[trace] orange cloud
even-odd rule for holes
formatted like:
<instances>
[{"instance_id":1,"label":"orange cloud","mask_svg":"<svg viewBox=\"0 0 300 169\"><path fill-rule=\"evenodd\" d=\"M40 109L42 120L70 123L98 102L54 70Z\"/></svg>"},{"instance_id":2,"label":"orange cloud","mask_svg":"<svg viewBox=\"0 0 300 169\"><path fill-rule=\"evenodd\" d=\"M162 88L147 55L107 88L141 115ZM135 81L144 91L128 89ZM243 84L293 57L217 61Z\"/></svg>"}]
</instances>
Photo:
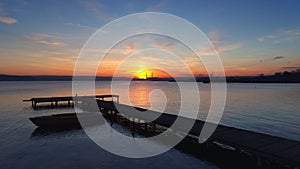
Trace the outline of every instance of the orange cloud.
<instances>
[{"instance_id":1,"label":"orange cloud","mask_svg":"<svg viewBox=\"0 0 300 169\"><path fill-rule=\"evenodd\" d=\"M210 47L202 47L202 49L198 52L196 53L200 56L210 56L214 55L218 53L219 54L224 52L229 51L235 50L241 48L243 45L240 43L235 43L237 44L232 44L228 45L215 47L216 48Z\"/></svg>"},{"instance_id":2,"label":"orange cloud","mask_svg":"<svg viewBox=\"0 0 300 169\"><path fill-rule=\"evenodd\" d=\"M64 38L56 35L55 35L43 33L35 33L31 35L30 35L29 39L30 37L30 39L38 41L41 40L48 38L53 38L60 39Z\"/></svg>"},{"instance_id":3,"label":"orange cloud","mask_svg":"<svg viewBox=\"0 0 300 169\"><path fill-rule=\"evenodd\" d=\"M64 37L53 34L39 33L33 33L35 34L27 35L26 37L28 40L33 41L36 43L47 45L56 46L64 46L68 44L62 41L63 40L66 38Z\"/></svg>"},{"instance_id":4,"label":"orange cloud","mask_svg":"<svg viewBox=\"0 0 300 169\"><path fill-rule=\"evenodd\" d=\"M242 47L242 44L240 43L235 43L237 44L233 44L225 46L216 47L216 50L220 53L227 51L230 51L238 49Z\"/></svg>"},{"instance_id":5,"label":"orange cloud","mask_svg":"<svg viewBox=\"0 0 300 169\"><path fill-rule=\"evenodd\" d=\"M122 54L127 55L133 53L138 49L135 48L135 44L132 44L124 46L124 48L121 52Z\"/></svg>"},{"instance_id":6,"label":"orange cloud","mask_svg":"<svg viewBox=\"0 0 300 169\"><path fill-rule=\"evenodd\" d=\"M2 22L8 24L12 24L17 22L17 20L13 18L2 16L0 16L0 22Z\"/></svg>"},{"instance_id":7,"label":"orange cloud","mask_svg":"<svg viewBox=\"0 0 300 169\"><path fill-rule=\"evenodd\" d=\"M214 30L216 31L212 31L207 34L208 38L211 40L214 45L216 45L220 43L222 39L222 35L220 31Z\"/></svg>"},{"instance_id":8,"label":"orange cloud","mask_svg":"<svg viewBox=\"0 0 300 169\"><path fill-rule=\"evenodd\" d=\"M54 42L42 40L37 42L40 42L38 43L49 45L56 46L60 46L67 45L63 42L57 41L52 41Z\"/></svg>"}]
</instances>

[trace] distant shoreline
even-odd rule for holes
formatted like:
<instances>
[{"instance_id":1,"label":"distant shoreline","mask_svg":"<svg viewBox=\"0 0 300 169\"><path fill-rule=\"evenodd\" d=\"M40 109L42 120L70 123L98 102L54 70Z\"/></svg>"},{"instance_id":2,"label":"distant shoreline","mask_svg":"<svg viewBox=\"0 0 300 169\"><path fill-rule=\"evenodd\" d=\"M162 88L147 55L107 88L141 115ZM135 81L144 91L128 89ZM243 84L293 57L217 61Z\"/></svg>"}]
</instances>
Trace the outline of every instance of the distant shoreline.
<instances>
[{"instance_id":1,"label":"distant shoreline","mask_svg":"<svg viewBox=\"0 0 300 169\"><path fill-rule=\"evenodd\" d=\"M228 83L300 83L300 74L298 73L299 74L277 75L255 76L230 76L226 77L227 84ZM73 77L74 76L57 76L45 75L31 76L9 75L2 75L4 74L0 75L0 81L72 81ZM81 76L76 78L76 79L85 80L108 81L112 81L112 77L106 76L97 76L96 78L91 76ZM163 81L174 82L176 81L172 78L157 78L153 79L132 79L134 81ZM205 77L195 77L195 78L197 82L210 83L210 80L208 76L203 76ZM189 82L194 81L193 79L189 78L180 77L175 79L179 80L177 81L185 82ZM130 79L132 78L120 77L116 77L115 80L132 80ZM212 77L217 81L218 81L219 77Z\"/></svg>"}]
</instances>

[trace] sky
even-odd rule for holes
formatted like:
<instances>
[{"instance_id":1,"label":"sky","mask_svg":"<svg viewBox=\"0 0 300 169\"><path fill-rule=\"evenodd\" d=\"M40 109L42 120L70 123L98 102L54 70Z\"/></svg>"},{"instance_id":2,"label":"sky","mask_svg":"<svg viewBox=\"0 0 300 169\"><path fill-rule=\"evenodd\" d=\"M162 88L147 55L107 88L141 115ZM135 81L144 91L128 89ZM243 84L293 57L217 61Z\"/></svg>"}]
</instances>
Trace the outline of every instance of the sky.
<instances>
[{"instance_id":1,"label":"sky","mask_svg":"<svg viewBox=\"0 0 300 169\"><path fill-rule=\"evenodd\" d=\"M23 75L72 75L77 57L83 46L93 33L111 21L130 14L142 12L159 12L171 14L186 19L200 29L210 39L222 61L226 76L243 76L263 74L274 74L275 72L292 71L300 68L300 1L295 0L283 1L275 0L271 2L258 0L246 1L230 1L212 0L202 1L198 0L178 1L164 0L142 1L116 1L76 0L72 1L48 0L41 1L37 0L1 0L0 7L0 74ZM207 73L204 68L198 60L191 59L193 54L185 51L184 45L173 39L148 35L143 37L133 37L115 46L98 68L97 76L110 76L114 74L117 66L121 61L120 56L127 56L148 46L155 48L168 50L170 49L178 51L179 57L191 67L192 72L196 75ZM154 66L164 71L169 70L175 76L186 76L179 63L170 61L171 55L167 52L143 52L132 58L128 57L126 62L121 67L118 76L130 77L140 73ZM158 71L155 76L163 76ZM165 60L164 64L158 64Z\"/></svg>"}]
</instances>

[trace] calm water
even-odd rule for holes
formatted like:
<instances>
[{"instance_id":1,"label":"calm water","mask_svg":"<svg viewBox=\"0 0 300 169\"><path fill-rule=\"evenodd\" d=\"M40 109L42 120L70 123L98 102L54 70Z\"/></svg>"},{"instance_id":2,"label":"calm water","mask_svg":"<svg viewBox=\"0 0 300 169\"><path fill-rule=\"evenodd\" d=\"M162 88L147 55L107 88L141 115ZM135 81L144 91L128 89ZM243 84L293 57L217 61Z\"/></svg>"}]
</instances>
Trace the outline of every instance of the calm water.
<instances>
[{"instance_id":1,"label":"calm water","mask_svg":"<svg viewBox=\"0 0 300 169\"><path fill-rule=\"evenodd\" d=\"M218 168L213 164L198 159L174 149L155 157L144 159L133 159L123 158L109 153L95 145L85 134L82 130L77 130L58 132L39 133L35 131L36 127L27 118L39 115L58 113L73 112L72 108L48 109L32 111L30 103L22 103L23 99L40 96L58 96L71 95L71 82L0 82L0 164L1 168L32 168L32 164L36 168L151 168ZM224 114L221 123L228 125L296 140L300 140L300 106L299 102L300 98L300 84L228 84L228 90L227 101ZM160 107L161 95L152 94L150 105L149 94L153 89L161 89L165 94L167 100L166 111L170 113L177 113L180 106L180 97L176 83L162 82L134 82L130 87L129 97L133 105L149 108L152 103L152 108ZM204 118L210 104L210 89L209 84L199 84L201 100L201 106L200 110ZM110 86L108 82L96 82L96 94L106 94L110 93ZM126 104L127 93L122 91L120 86L120 90L116 90L121 97L120 101ZM155 145L160 143L153 142Z\"/></svg>"}]
</instances>

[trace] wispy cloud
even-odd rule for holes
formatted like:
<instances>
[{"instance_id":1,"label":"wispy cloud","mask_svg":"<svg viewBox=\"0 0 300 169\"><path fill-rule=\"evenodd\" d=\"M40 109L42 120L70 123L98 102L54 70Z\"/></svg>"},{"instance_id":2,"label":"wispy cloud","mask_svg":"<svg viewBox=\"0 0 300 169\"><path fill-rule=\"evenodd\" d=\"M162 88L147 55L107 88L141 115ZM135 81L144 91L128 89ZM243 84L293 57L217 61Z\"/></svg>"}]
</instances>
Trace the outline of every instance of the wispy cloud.
<instances>
[{"instance_id":1,"label":"wispy cloud","mask_svg":"<svg viewBox=\"0 0 300 169\"><path fill-rule=\"evenodd\" d=\"M220 53L228 51L237 50L235 49L239 49L244 45L241 43L235 43L237 44L233 44L217 47L216 46L216 50Z\"/></svg>"},{"instance_id":2,"label":"wispy cloud","mask_svg":"<svg viewBox=\"0 0 300 169\"><path fill-rule=\"evenodd\" d=\"M0 72L11 74L19 74L36 75L40 74L49 75L68 75L72 74L74 64L78 53L76 49L53 49L37 50L36 48L32 49L10 48L0 48L0 53L5 55L1 55L1 61Z\"/></svg>"},{"instance_id":3,"label":"wispy cloud","mask_svg":"<svg viewBox=\"0 0 300 169\"><path fill-rule=\"evenodd\" d=\"M125 45L123 46L123 50L121 52L122 54L127 55L135 52L136 50L137 52L136 45L135 43L130 43L132 44Z\"/></svg>"},{"instance_id":4,"label":"wispy cloud","mask_svg":"<svg viewBox=\"0 0 300 169\"><path fill-rule=\"evenodd\" d=\"M80 2L83 6L84 4L85 9L92 12L98 13L100 10L101 12L101 10L103 6L100 2L89 0L81 0Z\"/></svg>"},{"instance_id":5,"label":"wispy cloud","mask_svg":"<svg viewBox=\"0 0 300 169\"><path fill-rule=\"evenodd\" d=\"M294 29L290 30L286 30L280 31L276 33L270 34L256 38L260 42L269 42L273 43L278 44L282 42L285 42L294 40L300 37L300 30L298 29Z\"/></svg>"},{"instance_id":6,"label":"wispy cloud","mask_svg":"<svg viewBox=\"0 0 300 169\"><path fill-rule=\"evenodd\" d=\"M265 40L264 37L260 37L256 39L260 42L263 42Z\"/></svg>"},{"instance_id":7,"label":"wispy cloud","mask_svg":"<svg viewBox=\"0 0 300 169\"><path fill-rule=\"evenodd\" d=\"M53 34L41 33L35 33L30 35L27 37L31 37L30 38L37 41L42 40L48 38L63 39L63 37L58 35Z\"/></svg>"},{"instance_id":8,"label":"wispy cloud","mask_svg":"<svg viewBox=\"0 0 300 169\"><path fill-rule=\"evenodd\" d=\"M146 11L154 12L157 11L163 11L167 6L167 2L169 1L165 0L160 0L159 2L147 8Z\"/></svg>"},{"instance_id":9,"label":"wispy cloud","mask_svg":"<svg viewBox=\"0 0 300 169\"><path fill-rule=\"evenodd\" d=\"M211 47L202 47L204 48L197 53L197 54L201 56L211 56L216 54L220 54L224 52L236 50L242 48L243 44L241 43L235 43L237 44L222 45L224 46L218 45L219 46L214 48L213 46Z\"/></svg>"},{"instance_id":10,"label":"wispy cloud","mask_svg":"<svg viewBox=\"0 0 300 169\"><path fill-rule=\"evenodd\" d=\"M297 60L293 60L287 63L289 64L286 65L281 67L281 69L292 71L290 70L298 70L296 69L300 70L300 59L295 59Z\"/></svg>"},{"instance_id":11,"label":"wispy cloud","mask_svg":"<svg viewBox=\"0 0 300 169\"><path fill-rule=\"evenodd\" d=\"M47 45L54 46L64 46L68 44L62 41L64 38L64 37L57 35L53 34L39 33L33 33L35 34L28 35L27 34L26 39L30 40L36 43Z\"/></svg>"},{"instance_id":12,"label":"wispy cloud","mask_svg":"<svg viewBox=\"0 0 300 169\"><path fill-rule=\"evenodd\" d=\"M285 67L281 67L281 69L288 70L295 70L300 69L300 66L287 66Z\"/></svg>"},{"instance_id":13,"label":"wispy cloud","mask_svg":"<svg viewBox=\"0 0 300 169\"><path fill-rule=\"evenodd\" d=\"M263 62L272 61L281 60L285 58L285 56L275 56L271 58L263 59L259 60L259 62Z\"/></svg>"},{"instance_id":14,"label":"wispy cloud","mask_svg":"<svg viewBox=\"0 0 300 169\"><path fill-rule=\"evenodd\" d=\"M70 26L77 27L83 29L94 31L98 30L97 29L97 28L90 26L83 25L78 23L66 22L68 23L64 23L65 25Z\"/></svg>"},{"instance_id":15,"label":"wispy cloud","mask_svg":"<svg viewBox=\"0 0 300 169\"><path fill-rule=\"evenodd\" d=\"M5 2L0 2L0 22L8 24L12 24L17 23L17 19L13 17L10 16L13 11L13 13L20 12L20 9L15 7L16 6L11 6L7 7L5 4Z\"/></svg>"},{"instance_id":16,"label":"wispy cloud","mask_svg":"<svg viewBox=\"0 0 300 169\"><path fill-rule=\"evenodd\" d=\"M84 9L89 12L95 17L101 19L101 20L106 22L111 21L116 18L114 17L113 17L106 12L105 13L104 5L101 3L97 1L93 0L81 0L79 1L82 6L83 4Z\"/></svg>"},{"instance_id":17,"label":"wispy cloud","mask_svg":"<svg viewBox=\"0 0 300 169\"><path fill-rule=\"evenodd\" d=\"M283 32L285 33L285 34L293 36L299 36L300 34L300 30L287 30Z\"/></svg>"},{"instance_id":18,"label":"wispy cloud","mask_svg":"<svg viewBox=\"0 0 300 169\"><path fill-rule=\"evenodd\" d=\"M66 43L58 41L50 41L42 40L37 42L39 42L39 43L48 45L57 46L61 46L66 45Z\"/></svg>"},{"instance_id":19,"label":"wispy cloud","mask_svg":"<svg viewBox=\"0 0 300 169\"><path fill-rule=\"evenodd\" d=\"M0 16L0 22L2 22L8 24L12 24L17 22L17 20L13 18L10 17Z\"/></svg>"},{"instance_id":20,"label":"wispy cloud","mask_svg":"<svg viewBox=\"0 0 300 169\"><path fill-rule=\"evenodd\" d=\"M178 43L175 39L167 37L162 37L155 35L145 35L141 36L136 36L121 43L114 47L110 52L117 55L128 55L133 53L139 50L142 50L150 48L154 48L166 50L172 50L177 43Z\"/></svg>"},{"instance_id":21,"label":"wispy cloud","mask_svg":"<svg viewBox=\"0 0 300 169\"><path fill-rule=\"evenodd\" d=\"M217 52L219 54L224 52L231 51L239 49L243 47L243 44L241 43L237 43L229 44L225 43L223 39L223 35L221 31L219 30L214 30L209 32L208 31L207 35L210 40L215 47L216 48L212 48L212 47L206 49L204 48L203 52L200 53L200 55L213 55Z\"/></svg>"},{"instance_id":22,"label":"wispy cloud","mask_svg":"<svg viewBox=\"0 0 300 169\"><path fill-rule=\"evenodd\" d=\"M160 38L155 39L153 43L151 45L152 47L157 48L163 49L166 50L170 50L178 43L175 39L168 37L164 37L166 38L162 38L158 39Z\"/></svg>"},{"instance_id":23,"label":"wispy cloud","mask_svg":"<svg viewBox=\"0 0 300 169\"><path fill-rule=\"evenodd\" d=\"M214 45L216 45L220 43L221 43L222 39L222 33L218 30L215 30L208 32L207 35L210 40L211 40Z\"/></svg>"}]
</instances>

